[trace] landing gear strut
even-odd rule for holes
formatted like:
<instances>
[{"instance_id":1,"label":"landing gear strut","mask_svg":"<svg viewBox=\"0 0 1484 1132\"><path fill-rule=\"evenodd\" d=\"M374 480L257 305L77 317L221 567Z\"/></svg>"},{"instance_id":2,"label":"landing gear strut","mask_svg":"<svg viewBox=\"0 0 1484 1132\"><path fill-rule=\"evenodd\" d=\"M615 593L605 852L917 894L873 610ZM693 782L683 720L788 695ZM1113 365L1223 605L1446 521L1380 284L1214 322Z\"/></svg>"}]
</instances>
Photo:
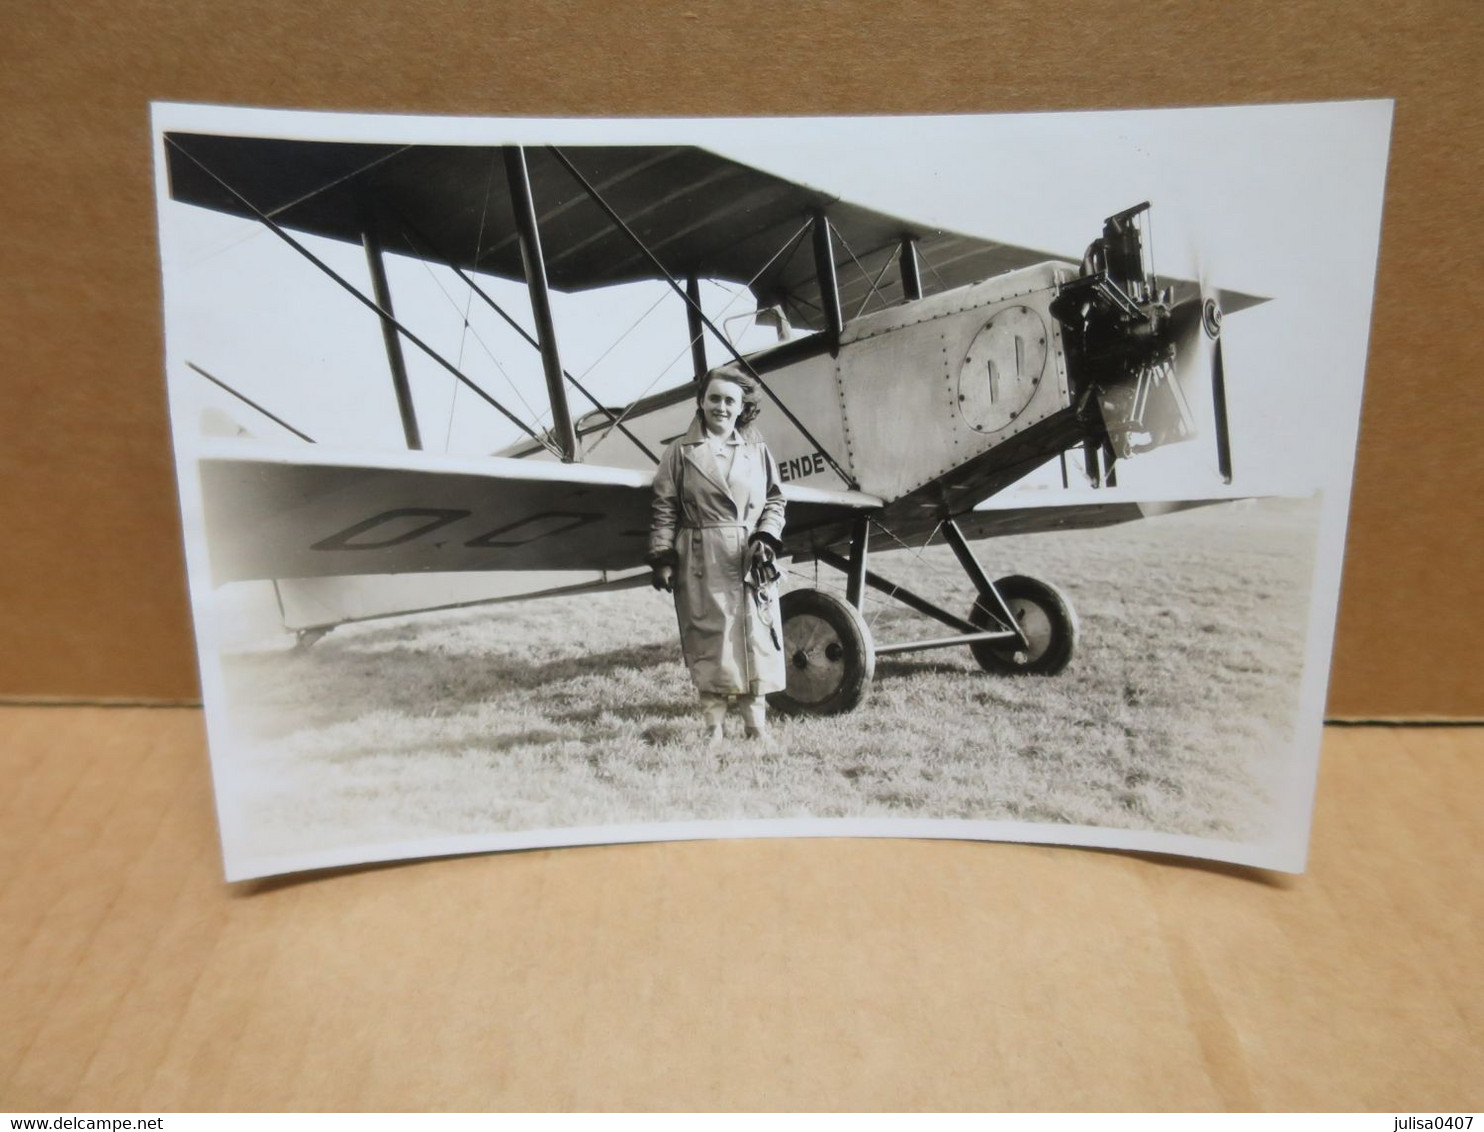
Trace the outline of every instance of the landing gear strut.
<instances>
[{"instance_id":1,"label":"landing gear strut","mask_svg":"<svg viewBox=\"0 0 1484 1132\"><path fill-rule=\"evenodd\" d=\"M818 560L844 571L847 577L847 600L815 588L786 593L781 601L787 689L768 698L775 709L788 714L832 715L850 710L863 701L871 684L876 656L967 645L983 670L998 674L1055 675L1069 665L1076 648L1078 625L1070 603L1056 587L1034 578L1015 574L992 582L975 559L960 528L951 520L942 525L943 534L978 593L968 618L960 617L866 569L869 519L857 519L848 558L825 549L814 552ZM876 646L862 615L865 587L873 588L955 630L950 636Z\"/></svg>"}]
</instances>

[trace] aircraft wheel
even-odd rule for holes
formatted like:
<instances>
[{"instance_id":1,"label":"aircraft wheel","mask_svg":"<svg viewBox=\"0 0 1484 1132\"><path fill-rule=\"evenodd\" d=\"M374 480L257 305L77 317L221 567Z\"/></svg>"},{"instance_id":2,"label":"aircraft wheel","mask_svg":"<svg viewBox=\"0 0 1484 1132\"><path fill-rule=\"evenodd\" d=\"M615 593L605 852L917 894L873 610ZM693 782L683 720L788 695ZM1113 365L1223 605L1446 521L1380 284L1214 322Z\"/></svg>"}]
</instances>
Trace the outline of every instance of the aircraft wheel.
<instances>
[{"instance_id":1,"label":"aircraft wheel","mask_svg":"<svg viewBox=\"0 0 1484 1132\"><path fill-rule=\"evenodd\" d=\"M781 714L831 716L851 710L864 701L873 675L875 654L868 627L855 607L831 593L814 589L802 589L785 592L780 601L786 674L786 690L768 695L768 702Z\"/></svg>"},{"instance_id":2,"label":"aircraft wheel","mask_svg":"<svg viewBox=\"0 0 1484 1132\"><path fill-rule=\"evenodd\" d=\"M975 659L985 671L997 674L1053 675L1068 667L1076 648L1079 626L1071 604L1057 588L1039 579L1017 575L999 579L995 585L1029 640L1029 649L1017 643L978 642L969 646ZM991 628L997 621L976 602L968 617L976 625Z\"/></svg>"}]
</instances>

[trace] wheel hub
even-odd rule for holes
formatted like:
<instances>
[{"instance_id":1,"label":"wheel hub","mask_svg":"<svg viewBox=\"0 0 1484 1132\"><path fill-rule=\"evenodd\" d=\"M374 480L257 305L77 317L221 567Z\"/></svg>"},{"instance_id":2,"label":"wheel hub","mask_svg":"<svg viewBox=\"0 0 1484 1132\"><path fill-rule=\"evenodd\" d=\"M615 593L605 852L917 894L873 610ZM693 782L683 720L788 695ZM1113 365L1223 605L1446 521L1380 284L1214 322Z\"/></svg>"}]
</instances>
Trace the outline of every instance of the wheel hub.
<instances>
[{"instance_id":1,"label":"wheel hub","mask_svg":"<svg viewBox=\"0 0 1484 1132\"><path fill-rule=\"evenodd\" d=\"M874 656L868 628L856 608L835 595L816 589L799 589L784 593L780 603L783 659L786 671L786 688L769 694L769 703L783 713L802 715L832 715L855 708L867 693L874 666Z\"/></svg>"},{"instance_id":2,"label":"wheel hub","mask_svg":"<svg viewBox=\"0 0 1484 1132\"><path fill-rule=\"evenodd\" d=\"M790 619L785 625L785 641L791 652L793 666L799 676L790 680L790 692L803 702L816 702L829 696L839 684L843 674L844 651L834 627L820 617L807 614Z\"/></svg>"}]
</instances>

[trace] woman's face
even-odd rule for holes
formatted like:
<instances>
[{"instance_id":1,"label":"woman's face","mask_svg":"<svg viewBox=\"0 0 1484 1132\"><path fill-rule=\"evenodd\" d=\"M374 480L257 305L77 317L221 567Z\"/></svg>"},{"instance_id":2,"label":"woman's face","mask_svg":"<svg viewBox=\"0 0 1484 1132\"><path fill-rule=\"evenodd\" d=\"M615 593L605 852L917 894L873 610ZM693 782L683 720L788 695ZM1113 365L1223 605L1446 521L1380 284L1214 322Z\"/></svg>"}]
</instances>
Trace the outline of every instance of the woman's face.
<instances>
[{"instance_id":1,"label":"woman's face","mask_svg":"<svg viewBox=\"0 0 1484 1132\"><path fill-rule=\"evenodd\" d=\"M738 384L724 379L712 379L705 388L701 401L701 410L706 429L714 436L726 436L733 431L743 406L743 390Z\"/></svg>"}]
</instances>

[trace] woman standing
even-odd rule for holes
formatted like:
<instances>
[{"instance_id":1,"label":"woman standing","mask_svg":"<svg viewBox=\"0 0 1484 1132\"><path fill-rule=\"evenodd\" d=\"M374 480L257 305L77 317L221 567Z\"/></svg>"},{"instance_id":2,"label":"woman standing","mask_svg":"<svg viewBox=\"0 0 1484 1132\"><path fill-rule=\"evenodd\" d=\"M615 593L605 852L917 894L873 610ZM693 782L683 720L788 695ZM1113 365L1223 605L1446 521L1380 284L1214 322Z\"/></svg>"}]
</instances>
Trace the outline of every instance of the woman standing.
<instances>
[{"instance_id":1,"label":"woman standing","mask_svg":"<svg viewBox=\"0 0 1484 1132\"><path fill-rule=\"evenodd\" d=\"M750 739L766 736L766 694L785 689L785 676L774 564L784 523L784 505L777 466L752 424L761 408L756 381L742 374L714 373L703 379L697 398L698 411L687 432L667 449L655 476L649 560L655 588L674 592L683 653L700 698L702 713L713 739L720 738L728 704L738 703Z\"/></svg>"}]
</instances>

